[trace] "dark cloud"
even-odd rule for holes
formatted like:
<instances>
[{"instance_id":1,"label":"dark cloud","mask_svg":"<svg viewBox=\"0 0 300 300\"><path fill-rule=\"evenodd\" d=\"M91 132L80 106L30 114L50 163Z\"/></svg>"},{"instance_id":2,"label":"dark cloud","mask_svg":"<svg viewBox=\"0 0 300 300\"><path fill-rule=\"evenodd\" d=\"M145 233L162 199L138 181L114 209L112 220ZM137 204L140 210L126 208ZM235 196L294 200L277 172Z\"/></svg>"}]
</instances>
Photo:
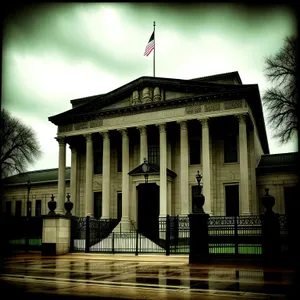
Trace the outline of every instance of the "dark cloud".
<instances>
[{"instance_id":1,"label":"dark cloud","mask_svg":"<svg viewBox=\"0 0 300 300\"><path fill-rule=\"evenodd\" d=\"M28 53L31 55L41 56L47 54L58 56L66 62L71 63L91 62L94 66L100 70L106 70L112 73L118 73L118 76L128 76L129 73L142 72L142 66L136 65L135 70L131 69L133 61L129 59L124 60L121 51L119 56L113 55L105 49L100 47L95 47L95 43L89 39L89 33L85 31L77 13L80 5L74 4L44 4L42 5L22 7L9 13L4 21L4 46L8 49L21 49L23 54ZM102 28L106 31L110 28ZM102 36L99 35L99 41Z\"/></svg>"}]
</instances>

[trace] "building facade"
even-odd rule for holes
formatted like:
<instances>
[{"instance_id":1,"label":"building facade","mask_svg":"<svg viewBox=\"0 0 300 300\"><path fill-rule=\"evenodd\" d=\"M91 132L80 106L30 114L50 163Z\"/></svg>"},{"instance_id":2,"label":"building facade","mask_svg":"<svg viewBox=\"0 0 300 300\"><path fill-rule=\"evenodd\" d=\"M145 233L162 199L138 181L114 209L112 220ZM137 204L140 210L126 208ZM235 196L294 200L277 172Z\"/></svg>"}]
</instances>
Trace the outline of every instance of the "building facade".
<instances>
[{"instance_id":1,"label":"building facade","mask_svg":"<svg viewBox=\"0 0 300 300\"><path fill-rule=\"evenodd\" d=\"M74 207L72 213L77 216L93 216L97 218L118 218L123 231L145 226L154 219L168 215L186 216L193 211L193 196L197 190L196 174L199 170L203 180L203 193L205 197L204 211L211 215L227 216L259 214L263 210L260 200L265 188L270 188L270 192L277 200L275 210L279 213L285 213L286 209L285 199L291 190L284 195L285 188L292 188L299 182L294 167L296 153L278 155L284 160L288 160L289 168L284 168L280 159L274 159L274 154L270 156L258 85L252 84L244 85L237 72L228 73L188 80L152 77L141 77L109 93L80 99L71 100L72 109L48 118L57 128L57 139L59 151L59 167L57 171L57 183L46 195L54 194L57 202L56 213L64 213L65 194L70 193ZM69 145L71 152L71 168L66 168L66 149ZM150 163L146 178L142 167L145 159ZM9 202L11 185L6 184L6 202Z\"/></svg>"}]
</instances>

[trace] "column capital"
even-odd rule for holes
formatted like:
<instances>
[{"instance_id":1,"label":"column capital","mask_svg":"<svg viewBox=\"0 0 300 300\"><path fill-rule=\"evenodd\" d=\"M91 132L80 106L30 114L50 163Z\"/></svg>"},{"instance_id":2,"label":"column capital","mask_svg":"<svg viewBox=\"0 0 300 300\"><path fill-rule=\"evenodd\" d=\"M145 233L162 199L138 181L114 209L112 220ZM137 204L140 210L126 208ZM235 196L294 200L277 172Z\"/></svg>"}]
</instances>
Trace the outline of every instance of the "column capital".
<instances>
[{"instance_id":1,"label":"column capital","mask_svg":"<svg viewBox=\"0 0 300 300\"><path fill-rule=\"evenodd\" d=\"M87 142L92 142L92 134L90 133L82 135L85 137Z\"/></svg>"},{"instance_id":2,"label":"column capital","mask_svg":"<svg viewBox=\"0 0 300 300\"><path fill-rule=\"evenodd\" d=\"M199 119L197 120L201 123L202 127L206 127L205 128L209 127L209 122L210 118L202 118L204 119Z\"/></svg>"},{"instance_id":3,"label":"column capital","mask_svg":"<svg viewBox=\"0 0 300 300\"><path fill-rule=\"evenodd\" d=\"M167 127L166 123L162 123L164 124L157 124L156 126L160 127L159 128L159 132L161 133L165 133L166 131L166 125Z\"/></svg>"},{"instance_id":4,"label":"column capital","mask_svg":"<svg viewBox=\"0 0 300 300\"><path fill-rule=\"evenodd\" d=\"M66 137L62 136L60 137L55 137L55 138L59 144L60 145L65 145L66 143Z\"/></svg>"},{"instance_id":5,"label":"column capital","mask_svg":"<svg viewBox=\"0 0 300 300\"><path fill-rule=\"evenodd\" d=\"M238 119L239 124L240 123L246 123L247 117L247 115L245 114L238 114L234 116Z\"/></svg>"},{"instance_id":6,"label":"column capital","mask_svg":"<svg viewBox=\"0 0 300 300\"><path fill-rule=\"evenodd\" d=\"M128 136L128 130L126 129L119 129L118 131L122 134L122 138L127 138Z\"/></svg>"},{"instance_id":7,"label":"column capital","mask_svg":"<svg viewBox=\"0 0 300 300\"><path fill-rule=\"evenodd\" d=\"M100 134L103 138L104 140L108 140L110 137L110 135L108 131L104 131L106 132L100 132Z\"/></svg>"},{"instance_id":8,"label":"column capital","mask_svg":"<svg viewBox=\"0 0 300 300\"><path fill-rule=\"evenodd\" d=\"M139 126L137 127L140 132L140 135L146 135L147 133L147 126L145 125L141 125L143 126Z\"/></svg>"},{"instance_id":9,"label":"column capital","mask_svg":"<svg viewBox=\"0 0 300 300\"><path fill-rule=\"evenodd\" d=\"M71 144L69 144L69 148L73 154L74 153L75 153L77 149L76 149L75 145Z\"/></svg>"},{"instance_id":10,"label":"column capital","mask_svg":"<svg viewBox=\"0 0 300 300\"><path fill-rule=\"evenodd\" d=\"M180 129L183 130L187 130L187 120L181 120L183 121L178 121L176 122L180 125Z\"/></svg>"}]
</instances>

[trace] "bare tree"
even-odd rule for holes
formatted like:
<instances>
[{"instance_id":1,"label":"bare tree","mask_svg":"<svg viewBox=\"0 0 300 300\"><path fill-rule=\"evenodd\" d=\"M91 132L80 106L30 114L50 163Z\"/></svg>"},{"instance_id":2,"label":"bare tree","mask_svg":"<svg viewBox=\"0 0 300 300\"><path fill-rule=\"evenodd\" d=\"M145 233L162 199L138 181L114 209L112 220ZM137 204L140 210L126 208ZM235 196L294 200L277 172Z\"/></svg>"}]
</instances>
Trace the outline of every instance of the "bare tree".
<instances>
[{"instance_id":1,"label":"bare tree","mask_svg":"<svg viewBox=\"0 0 300 300\"><path fill-rule=\"evenodd\" d=\"M278 139L281 144L284 144L291 140L291 139L298 129L297 106L298 105L297 98L298 94L297 89L297 50L297 41L295 36L285 38L284 45L274 56L267 57L265 61L265 75L270 82L274 84L271 88L267 89L262 98L264 105L269 112L268 123L274 129L275 133L274 137Z\"/></svg>"},{"instance_id":2,"label":"bare tree","mask_svg":"<svg viewBox=\"0 0 300 300\"><path fill-rule=\"evenodd\" d=\"M39 143L37 139L36 134L32 128L22 123L16 118L11 116L7 110L3 109L1 111L0 136L1 140L0 159L0 163L1 178L3 178L20 172L24 172L28 164L34 163L35 159L39 158L42 154Z\"/></svg>"}]
</instances>

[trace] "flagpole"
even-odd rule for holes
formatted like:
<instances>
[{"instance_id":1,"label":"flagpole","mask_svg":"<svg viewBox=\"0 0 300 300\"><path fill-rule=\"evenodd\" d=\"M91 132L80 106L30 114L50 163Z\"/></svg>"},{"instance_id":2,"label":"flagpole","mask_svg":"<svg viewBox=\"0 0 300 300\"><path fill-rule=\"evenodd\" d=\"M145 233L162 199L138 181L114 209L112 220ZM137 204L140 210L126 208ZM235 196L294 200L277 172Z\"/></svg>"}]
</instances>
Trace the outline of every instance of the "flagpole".
<instances>
[{"instance_id":1,"label":"flagpole","mask_svg":"<svg viewBox=\"0 0 300 300\"><path fill-rule=\"evenodd\" d=\"M153 61L153 77L155 77L155 20L153 23L154 31L153 29L154 35L154 46Z\"/></svg>"}]
</instances>

